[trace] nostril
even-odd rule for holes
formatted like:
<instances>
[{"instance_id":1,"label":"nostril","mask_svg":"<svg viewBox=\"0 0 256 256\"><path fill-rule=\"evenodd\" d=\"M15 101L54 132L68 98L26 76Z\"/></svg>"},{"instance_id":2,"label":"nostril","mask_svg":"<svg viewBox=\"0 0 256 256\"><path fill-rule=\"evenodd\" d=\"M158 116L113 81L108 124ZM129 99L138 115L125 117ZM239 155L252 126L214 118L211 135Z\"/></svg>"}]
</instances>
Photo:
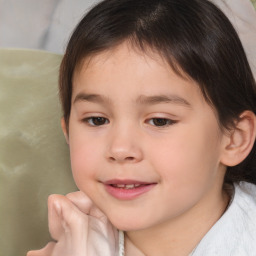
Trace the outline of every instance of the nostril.
<instances>
[{"instance_id":1,"label":"nostril","mask_svg":"<svg viewBox=\"0 0 256 256\"><path fill-rule=\"evenodd\" d=\"M126 157L125 160L129 161L133 161L134 159L134 157Z\"/></svg>"},{"instance_id":2,"label":"nostril","mask_svg":"<svg viewBox=\"0 0 256 256\"><path fill-rule=\"evenodd\" d=\"M109 160L113 162L117 161L118 162L130 162L134 161L135 157L129 156L131 157L122 157L118 156L120 157L109 157Z\"/></svg>"},{"instance_id":3,"label":"nostril","mask_svg":"<svg viewBox=\"0 0 256 256\"><path fill-rule=\"evenodd\" d=\"M113 157L109 157L110 162L111 161L115 161L115 158Z\"/></svg>"}]
</instances>

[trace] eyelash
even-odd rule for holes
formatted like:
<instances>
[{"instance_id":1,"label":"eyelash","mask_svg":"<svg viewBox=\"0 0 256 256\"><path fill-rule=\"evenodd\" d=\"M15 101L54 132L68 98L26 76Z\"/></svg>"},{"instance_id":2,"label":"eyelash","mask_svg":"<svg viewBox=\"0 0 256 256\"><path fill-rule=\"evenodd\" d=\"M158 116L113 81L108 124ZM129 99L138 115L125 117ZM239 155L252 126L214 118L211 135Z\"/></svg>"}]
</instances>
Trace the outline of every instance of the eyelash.
<instances>
[{"instance_id":1,"label":"eyelash","mask_svg":"<svg viewBox=\"0 0 256 256\"><path fill-rule=\"evenodd\" d=\"M106 124L109 123L109 120L106 118L98 116L94 116L96 117L89 117L82 120L84 122L91 126L101 126ZM105 121L101 124L95 124L95 120L97 122Z\"/></svg>"},{"instance_id":2,"label":"eyelash","mask_svg":"<svg viewBox=\"0 0 256 256\"><path fill-rule=\"evenodd\" d=\"M148 123L151 125L158 127L167 127L176 123L177 123L177 121L166 118L150 118L152 119L148 119L147 122ZM159 122L158 124L160 125L156 125L157 122Z\"/></svg>"},{"instance_id":3,"label":"eyelash","mask_svg":"<svg viewBox=\"0 0 256 256\"><path fill-rule=\"evenodd\" d=\"M166 118L152 118L147 120L146 119L146 124L147 123L153 126L158 127L167 127L176 123L177 123L177 121ZM91 126L97 127L100 126L105 125L109 123L109 120L106 118L98 116L94 116L96 117L89 117L82 120L84 122ZM158 121L158 126L157 124Z\"/></svg>"}]
</instances>

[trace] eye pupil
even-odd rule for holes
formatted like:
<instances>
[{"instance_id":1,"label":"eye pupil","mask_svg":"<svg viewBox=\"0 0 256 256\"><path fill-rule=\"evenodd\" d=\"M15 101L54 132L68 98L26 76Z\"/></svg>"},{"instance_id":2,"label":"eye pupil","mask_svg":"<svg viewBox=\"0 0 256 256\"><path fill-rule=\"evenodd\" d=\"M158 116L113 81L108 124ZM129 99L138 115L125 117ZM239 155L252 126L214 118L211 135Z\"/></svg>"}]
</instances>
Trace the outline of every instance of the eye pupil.
<instances>
[{"instance_id":1,"label":"eye pupil","mask_svg":"<svg viewBox=\"0 0 256 256\"><path fill-rule=\"evenodd\" d=\"M92 120L93 124L96 125L104 125L106 122L106 118L100 117L93 117Z\"/></svg>"},{"instance_id":2,"label":"eye pupil","mask_svg":"<svg viewBox=\"0 0 256 256\"><path fill-rule=\"evenodd\" d=\"M163 118L154 118L153 121L154 125L159 126L164 126L168 124L168 120Z\"/></svg>"}]
</instances>

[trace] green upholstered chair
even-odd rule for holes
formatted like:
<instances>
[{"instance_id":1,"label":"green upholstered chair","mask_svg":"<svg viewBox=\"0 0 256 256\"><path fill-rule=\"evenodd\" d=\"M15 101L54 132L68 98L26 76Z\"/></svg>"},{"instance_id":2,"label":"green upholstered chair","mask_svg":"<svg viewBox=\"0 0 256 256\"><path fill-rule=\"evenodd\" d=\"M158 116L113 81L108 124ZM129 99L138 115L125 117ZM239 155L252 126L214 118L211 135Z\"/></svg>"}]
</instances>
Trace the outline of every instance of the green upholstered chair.
<instances>
[{"instance_id":1,"label":"green upholstered chair","mask_svg":"<svg viewBox=\"0 0 256 256\"><path fill-rule=\"evenodd\" d=\"M255 8L256 8L256 0L251 0L251 1Z\"/></svg>"},{"instance_id":2,"label":"green upholstered chair","mask_svg":"<svg viewBox=\"0 0 256 256\"><path fill-rule=\"evenodd\" d=\"M58 97L58 73L61 56L47 52L30 50L0 49L0 256L23 256L28 250L43 247L50 238L47 225L47 198L49 194L56 193L64 194L68 192L76 190L70 169L68 148L61 130L60 122L61 112Z\"/></svg>"}]
</instances>

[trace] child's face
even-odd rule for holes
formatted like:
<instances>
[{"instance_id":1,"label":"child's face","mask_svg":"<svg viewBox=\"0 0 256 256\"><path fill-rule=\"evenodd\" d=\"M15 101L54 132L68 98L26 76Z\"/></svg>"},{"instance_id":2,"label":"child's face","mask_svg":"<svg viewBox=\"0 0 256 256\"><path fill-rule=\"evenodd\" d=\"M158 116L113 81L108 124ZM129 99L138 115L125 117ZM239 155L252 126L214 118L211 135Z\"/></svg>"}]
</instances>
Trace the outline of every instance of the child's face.
<instances>
[{"instance_id":1,"label":"child's face","mask_svg":"<svg viewBox=\"0 0 256 256\"><path fill-rule=\"evenodd\" d=\"M175 74L165 62L157 55L152 53L151 57L129 49L125 44L112 51L99 54L83 64L74 74L72 104L69 125L69 140L72 168L75 181L80 190L84 191L107 216L117 228L125 230L136 230L152 227L161 223L171 221L183 214L210 207L221 198L221 189L225 168L221 163L225 140L225 135L220 131L216 117L212 109L205 101L198 87L193 81L185 80ZM128 188L116 188L117 184L122 185L129 184ZM132 184L141 185L134 189Z\"/></svg>"}]
</instances>

